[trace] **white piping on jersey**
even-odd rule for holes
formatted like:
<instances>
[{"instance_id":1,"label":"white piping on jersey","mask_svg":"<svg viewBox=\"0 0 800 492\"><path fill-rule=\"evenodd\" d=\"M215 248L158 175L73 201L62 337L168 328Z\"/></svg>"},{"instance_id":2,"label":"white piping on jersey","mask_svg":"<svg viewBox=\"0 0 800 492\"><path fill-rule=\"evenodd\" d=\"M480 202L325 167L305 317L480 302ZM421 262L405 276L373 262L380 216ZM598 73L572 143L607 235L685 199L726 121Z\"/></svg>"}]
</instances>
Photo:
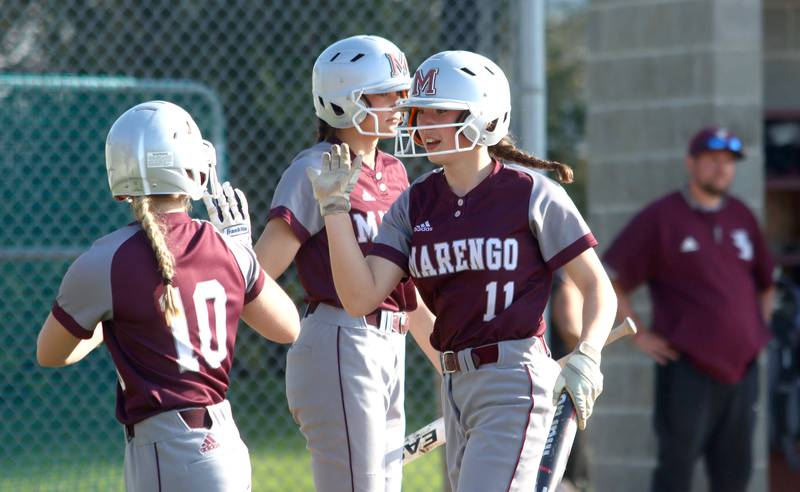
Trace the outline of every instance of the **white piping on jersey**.
<instances>
[{"instance_id":1,"label":"white piping on jersey","mask_svg":"<svg viewBox=\"0 0 800 492\"><path fill-rule=\"evenodd\" d=\"M120 384L120 386L123 392L127 391L126 390L126 385L118 369L115 366L115 371L118 377L118 380Z\"/></svg>"},{"instance_id":2,"label":"white piping on jersey","mask_svg":"<svg viewBox=\"0 0 800 492\"><path fill-rule=\"evenodd\" d=\"M412 246L409 257L409 270L413 277L417 278L441 275L469 270L476 271L486 270L497 271L502 269L508 271L516 270L518 264L519 250L518 240L511 238L503 239L495 238L468 238L447 242L439 242L428 245Z\"/></svg>"}]
</instances>

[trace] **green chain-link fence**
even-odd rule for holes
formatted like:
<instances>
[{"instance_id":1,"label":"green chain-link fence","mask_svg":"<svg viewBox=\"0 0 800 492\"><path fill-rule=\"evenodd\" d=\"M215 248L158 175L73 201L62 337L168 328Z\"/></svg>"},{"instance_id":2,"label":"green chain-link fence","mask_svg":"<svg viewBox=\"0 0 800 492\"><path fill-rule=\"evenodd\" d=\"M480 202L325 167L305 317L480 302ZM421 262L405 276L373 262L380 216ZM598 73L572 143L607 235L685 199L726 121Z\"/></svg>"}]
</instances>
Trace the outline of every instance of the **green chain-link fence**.
<instances>
[{"instance_id":1,"label":"green chain-link fence","mask_svg":"<svg viewBox=\"0 0 800 492\"><path fill-rule=\"evenodd\" d=\"M66 266L95 239L131 220L127 206L110 200L104 168L103 147L108 127L124 109L144 100L162 98L182 105L195 117L205 136L213 141L232 181L247 193L256 237L261 232L275 185L294 154L315 140L315 120L310 92L310 71L316 55L334 40L358 33L380 34L394 41L406 52L412 69L431 53L446 49L470 49L489 55L505 68L513 83L517 20L513 1L441 0L208 1L40 1L6 0L0 18L0 72L13 75L0 76L0 170L3 175L0 250L0 491L56 490L122 490L123 431L114 419L115 374L108 354L101 349L73 367L45 371L34 363L36 335L48 312ZM244 327L239 334L229 396L240 430L252 453L254 491L312 491L308 457L302 438L288 413L284 392L285 348L266 343ZM434 419L439 412L435 374L412 342L407 359L406 406L409 432ZM440 490L443 484L441 456L438 452L405 468L404 491ZM291 271L280 282L301 303L300 287ZM426 168L424 162L407 162L412 178Z\"/></svg>"}]
</instances>

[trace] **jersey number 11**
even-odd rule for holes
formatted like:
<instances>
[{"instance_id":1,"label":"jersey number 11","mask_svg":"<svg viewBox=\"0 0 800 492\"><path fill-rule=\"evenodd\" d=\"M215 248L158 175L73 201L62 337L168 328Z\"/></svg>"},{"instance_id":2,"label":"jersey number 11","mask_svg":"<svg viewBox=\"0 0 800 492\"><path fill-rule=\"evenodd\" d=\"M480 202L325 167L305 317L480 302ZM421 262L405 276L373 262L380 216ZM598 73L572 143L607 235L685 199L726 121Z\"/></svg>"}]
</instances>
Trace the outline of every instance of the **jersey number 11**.
<instances>
[{"instance_id":1,"label":"jersey number 11","mask_svg":"<svg viewBox=\"0 0 800 492\"><path fill-rule=\"evenodd\" d=\"M492 281L486 285L485 289L487 293L486 311L483 317L483 321L487 322L496 317L497 281ZM514 292L514 281L509 281L502 287L505 295L505 303L503 309L505 309L509 307L513 300Z\"/></svg>"}]
</instances>

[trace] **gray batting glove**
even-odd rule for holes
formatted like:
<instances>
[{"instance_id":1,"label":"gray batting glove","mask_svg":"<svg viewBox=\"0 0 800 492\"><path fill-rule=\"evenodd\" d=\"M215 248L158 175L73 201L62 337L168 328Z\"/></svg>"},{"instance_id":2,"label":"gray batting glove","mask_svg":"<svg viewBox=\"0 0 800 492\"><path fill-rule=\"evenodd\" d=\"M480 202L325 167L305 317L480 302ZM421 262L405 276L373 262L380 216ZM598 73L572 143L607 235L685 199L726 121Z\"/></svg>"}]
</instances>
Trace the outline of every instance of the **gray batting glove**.
<instances>
[{"instance_id":1,"label":"gray batting glove","mask_svg":"<svg viewBox=\"0 0 800 492\"><path fill-rule=\"evenodd\" d=\"M562 392L567 391L575 406L579 429L583 430L586 426L586 422L592 413L595 400L603 390L603 376L600 369L600 351L583 341L577 348L569 357L557 379L554 391L554 404L556 404Z\"/></svg>"},{"instance_id":2,"label":"gray batting glove","mask_svg":"<svg viewBox=\"0 0 800 492\"><path fill-rule=\"evenodd\" d=\"M221 233L231 238L251 246L252 244L250 220L247 201L243 191L233 188L227 180L222 186L221 195L215 197L205 191L202 198L207 210L210 221Z\"/></svg>"},{"instance_id":3,"label":"gray batting glove","mask_svg":"<svg viewBox=\"0 0 800 492\"><path fill-rule=\"evenodd\" d=\"M361 169L362 155L357 156L351 166L349 146L345 142L341 145L334 144L329 152L323 153L321 170L306 168L307 175L312 185L314 196L319 201L321 215L324 216L333 214L349 212L351 207L349 196L357 182Z\"/></svg>"}]
</instances>

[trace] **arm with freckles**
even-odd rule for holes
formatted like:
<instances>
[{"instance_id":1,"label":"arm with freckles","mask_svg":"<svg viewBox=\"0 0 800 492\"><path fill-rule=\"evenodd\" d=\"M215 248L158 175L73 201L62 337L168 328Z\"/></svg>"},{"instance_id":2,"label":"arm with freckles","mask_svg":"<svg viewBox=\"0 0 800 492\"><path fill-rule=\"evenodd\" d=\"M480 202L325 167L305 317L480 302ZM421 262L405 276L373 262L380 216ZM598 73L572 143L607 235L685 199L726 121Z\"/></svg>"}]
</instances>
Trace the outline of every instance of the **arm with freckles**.
<instances>
[{"instance_id":1,"label":"arm with freckles","mask_svg":"<svg viewBox=\"0 0 800 492\"><path fill-rule=\"evenodd\" d=\"M333 278L337 293L346 311L353 316L362 316L374 311L390 293L404 276L403 270L396 264L384 258L372 255L365 258L357 242L349 214L351 206L349 196L357 182L361 167L361 156L357 156L351 167L348 144L332 145L330 152L323 153L321 169L317 170L311 168L307 169L307 175L312 185L314 195L319 203L320 213L323 217L328 240Z\"/></svg>"},{"instance_id":2,"label":"arm with freckles","mask_svg":"<svg viewBox=\"0 0 800 492\"><path fill-rule=\"evenodd\" d=\"M589 248L564 266L569 278L573 281L583 297L582 322L582 330L578 343L586 342L592 347L599 349L603 347L613 324L617 308L617 299L611 283L594 249Z\"/></svg>"},{"instance_id":3,"label":"arm with freckles","mask_svg":"<svg viewBox=\"0 0 800 492\"><path fill-rule=\"evenodd\" d=\"M267 224L255 245L254 250L261 266L272 279L278 279L287 269L294 259L301 245L300 241L293 233L290 227L281 219L272 219Z\"/></svg>"},{"instance_id":4,"label":"arm with freckles","mask_svg":"<svg viewBox=\"0 0 800 492\"><path fill-rule=\"evenodd\" d=\"M365 258L358 244L352 226L348 213L337 213L324 216L330 252L332 273L337 293L346 311L353 316L363 316L375 310L398 284L404 275L400 267L388 260L378 256L369 256Z\"/></svg>"},{"instance_id":5,"label":"arm with freckles","mask_svg":"<svg viewBox=\"0 0 800 492\"><path fill-rule=\"evenodd\" d=\"M587 421L592 413L595 400L603 390L603 376L600 369L601 351L607 339L615 317L617 308L617 300L612 286L593 248L589 248L566 264L565 271L575 284L583 297L582 320L582 329L578 344L574 351L567 357L565 365L558 378L554 390L554 401L557 401L563 390L569 394L575 406L579 428L584 429Z\"/></svg>"}]
</instances>

